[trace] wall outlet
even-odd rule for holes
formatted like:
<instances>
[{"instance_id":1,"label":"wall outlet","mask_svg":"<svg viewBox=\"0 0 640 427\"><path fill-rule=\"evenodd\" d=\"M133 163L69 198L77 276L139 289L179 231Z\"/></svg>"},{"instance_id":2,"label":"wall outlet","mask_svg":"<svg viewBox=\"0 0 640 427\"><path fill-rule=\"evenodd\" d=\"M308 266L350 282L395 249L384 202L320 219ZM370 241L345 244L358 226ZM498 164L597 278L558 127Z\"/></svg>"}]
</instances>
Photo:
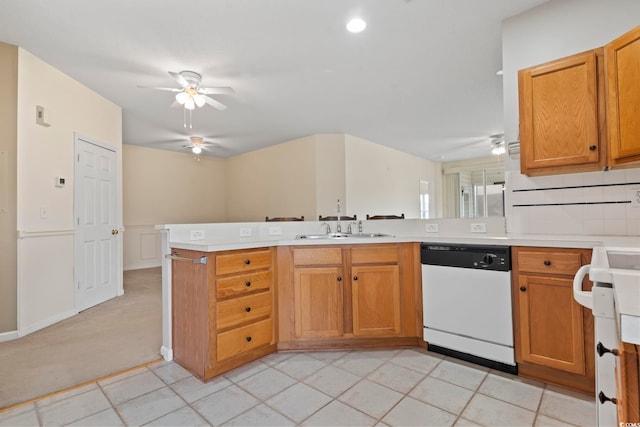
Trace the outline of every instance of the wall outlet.
<instances>
[{"instance_id":1,"label":"wall outlet","mask_svg":"<svg viewBox=\"0 0 640 427\"><path fill-rule=\"evenodd\" d=\"M191 230L190 233L190 240L204 240L205 236L205 231L203 230Z\"/></svg>"},{"instance_id":2,"label":"wall outlet","mask_svg":"<svg viewBox=\"0 0 640 427\"><path fill-rule=\"evenodd\" d=\"M638 208L640 208L640 188L629 188L627 191L627 195L630 199L631 203L631 207Z\"/></svg>"},{"instance_id":3,"label":"wall outlet","mask_svg":"<svg viewBox=\"0 0 640 427\"><path fill-rule=\"evenodd\" d=\"M245 227L241 227L240 230L240 237L251 237L252 233L252 232L251 228Z\"/></svg>"},{"instance_id":4,"label":"wall outlet","mask_svg":"<svg viewBox=\"0 0 640 427\"><path fill-rule=\"evenodd\" d=\"M435 233L439 231L438 226L438 224L434 223L427 223L426 226L426 232L431 233Z\"/></svg>"},{"instance_id":5,"label":"wall outlet","mask_svg":"<svg viewBox=\"0 0 640 427\"><path fill-rule=\"evenodd\" d=\"M270 226L268 230L268 234L271 236L278 236L282 235L282 228L278 226Z\"/></svg>"},{"instance_id":6,"label":"wall outlet","mask_svg":"<svg viewBox=\"0 0 640 427\"><path fill-rule=\"evenodd\" d=\"M472 233L486 233L486 223L472 223L470 227L471 234Z\"/></svg>"},{"instance_id":7,"label":"wall outlet","mask_svg":"<svg viewBox=\"0 0 640 427\"><path fill-rule=\"evenodd\" d=\"M48 219L48 208L46 207L41 207L40 210L40 219Z\"/></svg>"}]
</instances>

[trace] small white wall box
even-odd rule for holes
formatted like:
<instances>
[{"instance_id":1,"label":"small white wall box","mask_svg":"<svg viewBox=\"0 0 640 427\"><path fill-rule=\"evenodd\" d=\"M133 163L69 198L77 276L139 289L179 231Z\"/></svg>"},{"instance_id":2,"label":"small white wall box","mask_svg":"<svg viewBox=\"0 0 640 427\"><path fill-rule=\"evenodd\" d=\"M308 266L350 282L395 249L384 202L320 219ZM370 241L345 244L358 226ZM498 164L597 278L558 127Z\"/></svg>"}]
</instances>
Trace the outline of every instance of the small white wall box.
<instances>
[{"instance_id":1,"label":"small white wall box","mask_svg":"<svg viewBox=\"0 0 640 427\"><path fill-rule=\"evenodd\" d=\"M51 126L51 122L50 111L45 112L45 108L42 106L37 105L36 108L36 122L37 124L42 126L47 127Z\"/></svg>"},{"instance_id":2,"label":"small white wall box","mask_svg":"<svg viewBox=\"0 0 640 427\"><path fill-rule=\"evenodd\" d=\"M55 186L58 187L64 187L66 183L66 177L56 176L55 181Z\"/></svg>"}]
</instances>

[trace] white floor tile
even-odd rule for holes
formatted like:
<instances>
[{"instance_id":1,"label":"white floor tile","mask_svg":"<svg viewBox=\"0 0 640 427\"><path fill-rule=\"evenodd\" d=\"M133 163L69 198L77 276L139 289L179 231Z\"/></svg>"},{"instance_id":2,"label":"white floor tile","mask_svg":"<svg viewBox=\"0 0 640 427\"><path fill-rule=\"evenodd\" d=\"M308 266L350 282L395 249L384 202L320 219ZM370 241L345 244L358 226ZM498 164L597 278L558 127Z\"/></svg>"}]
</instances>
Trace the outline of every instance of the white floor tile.
<instances>
[{"instance_id":1,"label":"white floor tile","mask_svg":"<svg viewBox=\"0 0 640 427\"><path fill-rule=\"evenodd\" d=\"M178 381L188 377L192 376L191 373L175 362L171 362L171 363L151 369L154 373L158 376L167 384L172 384Z\"/></svg>"},{"instance_id":2,"label":"white floor tile","mask_svg":"<svg viewBox=\"0 0 640 427\"><path fill-rule=\"evenodd\" d=\"M272 366L296 355L298 353L292 352L275 352L261 358L260 361L268 365L268 366Z\"/></svg>"},{"instance_id":3,"label":"white floor tile","mask_svg":"<svg viewBox=\"0 0 640 427\"><path fill-rule=\"evenodd\" d=\"M481 393L516 405L532 411L537 411L538 405L542 396L543 388L524 383L517 380L508 379L497 375L489 374L482 383L478 391Z\"/></svg>"},{"instance_id":4,"label":"white floor tile","mask_svg":"<svg viewBox=\"0 0 640 427\"><path fill-rule=\"evenodd\" d=\"M454 425L454 427L481 427L481 425L460 417L458 419Z\"/></svg>"},{"instance_id":5,"label":"white floor tile","mask_svg":"<svg viewBox=\"0 0 640 427\"><path fill-rule=\"evenodd\" d=\"M508 403L479 394L475 394L463 412L462 417L482 425L495 426L531 426L535 418L535 413Z\"/></svg>"},{"instance_id":6,"label":"white floor tile","mask_svg":"<svg viewBox=\"0 0 640 427\"><path fill-rule=\"evenodd\" d=\"M303 426L349 426L353 427L360 426L371 426L377 423L375 419L340 402L334 400L326 406L321 409L302 423Z\"/></svg>"},{"instance_id":7,"label":"white floor tile","mask_svg":"<svg viewBox=\"0 0 640 427\"><path fill-rule=\"evenodd\" d=\"M97 413L112 407L111 405L100 389L94 389L93 390L73 396L63 400L59 400L53 403L43 406L39 410L43 425L64 425Z\"/></svg>"},{"instance_id":8,"label":"white floor tile","mask_svg":"<svg viewBox=\"0 0 640 427\"><path fill-rule=\"evenodd\" d=\"M390 360L392 363L426 374L430 372L442 361L441 357L428 354L408 349L405 349L400 352L391 359Z\"/></svg>"},{"instance_id":9,"label":"white floor tile","mask_svg":"<svg viewBox=\"0 0 640 427\"><path fill-rule=\"evenodd\" d=\"M170 389L166 387L127 401L116 408L120 415L127 425L141 425L156 419L186 405L184 401Z\"/></svg>"},{"instance_id":10,"label":"white floor tile","mask_svg":"<svg viewBox=\"0 0 640 427\"><path fill-rule=\"evenodd\" d=\"M253 396L236 386L232 385L205 398L198 401L192 405L208 422L214 425L219 425L241 414L259 403Z\"/></svg>"},{"instance_id":11,"label":"white floor tile","mask_svg":"<svg viewBox=\"0 0 640 427\"><path fill-rule=\"evenodd\" d=\"M37 401L35 405L39 408L42 408L60 401L68 399L74 396L98 389L97 383L91 383L80 387L54 394Z\"/></svg>"},{"instance_id":12,"label":"white floor tile","mask_svg":"<svg viewBox=\"0 0 640 427\"><path fill-rule=\"evenodd\" d=\"M323 368L305 379L304 383L309 385L333 397L336 397L341 394L361 379L360 377L338 368L330 365Z\"/></svg>"},{"instance_id":13,"label":"white floor tile","mask_svg":"<svg viewBox=\"0 0 640 427\"><path fill-rule=\"evenodd\" d=\"M428 377L421 382L410 392L410 396L429 404L455 414L460 414L473 395L473 391L464 388L432 377Z\"/></svg>"},{"instance_id":14,"label":"white floor tile","mask_svg":"<svg viewBox=\"0 0 640 427\"><path fill-rule=\"evenodd\" d=\"M235 418L225 423L224 426L254 426L258 427L267 426L294 426L295 423L266 405L260 404Z\"/></svg>"},{"instance_id":15,"label":"white floor tile","mask_svg":"<svg viewBox=\"0 0 640 427\"><path fill-rule=\"evenodd\" d=\"M388 362L369 374L367 378L368 379L404 394L408 392L419 382L425 377L425 374Z\"/></svg>"},{"instance_id":16,"label":"white floor tile","mask_svg":"<svg viewBox=\"0 0 640 427\"><path fill-rule=\"evenodd\" d=\"M294 421L299 423L330 402L332 398L304 384L298 383L273 397L265 402L267 404Z\"/></svg>"},{"instance_id":17,"label":"white floor tile","mask_svg":"<svg viewBox=\"0 0 640 427\"><path fill-rule=\"evenodd\" d=\"M192 376L175 383L171 385L171 388L187 402L191 403L225 388L233 384L233 383L223 376L220 376L205 383Z\"/></svg>"},{"instance_id":18,"label":"white floor tile","mask_svg":"<svg viewBox=\"0 0 640 427\"><path fill-rule=\"evenodd\" d=\"M93 426L97 427L104 426L114 427L117 426L124 426L124 424L116 412L113 408L110 408L90 416L77 421L68 426L88 426L86 427Z\"/></svg>"},{"instance_id":19,"label":"white floor tile","mask_svg":"<svg viewBox=\"0 0 640 427\"><path fill-rule=\"evenodd\" d=\"M487 375L486 371L477 368L473 368L465 365L444 360L429 374L432 377L445 381L473 390L477 390L477 389Z\"/></svg>"},{"instance_id":20,"label":"white floor tile","mask_svg":"<svg viewBox=\"0 0 640 427\"><path fill-rule=\"evenodd\" d=\"M562 421L551 418L541 414L538 414L534 425L536 427L573 427L573 424L566 423ZM595 425L595 419L593 423Z\"/></svg>"},{"instance_id":21,"label":"white floor tile","mask_svg":"<svg viewBox=\"0 0 640 427\"><path fill-rule=\"evenodd\" d=\"M343 357L349 353L349 351L314 351L307 354L317 359L329 364Z\"/></svg>"},{"instance_id":22,"label":"white floor tile","mask_svg":"<svg viewBox=\"0 0 640 427\"><path fill-rule=\"evenodd\" d=\"M150 370L146 367L141 367L143 368L134 369L121 374L116 375L105 379L98 382L99 385L104 386L141 374Z\"/></svg>"},{"instance_id":23,"label":"white floor tile","mask_svg":"<svg viewBox=\"0 0 640 427\"><path fill-rule=\"evenodd\" d=\"M451 426L456 419L456 416L447 412L410 397L405 397L384 417L382 421L390 426Z\"/></svg>"},{"instance_id":24,"label":"white floor tile","mask_svg":"<svg viewBox=\"0 0 640 427\"><path fill-rule=\"evenodd\" d=\"M258 361L251 362L244 365L226 373L223 375L232 382L238 382L267 368L268 365L258 360Z\"/></svg>"},{"instance_id":25,"label":"white floor tile","mask_svg":"<svg viewBox=\"0 0 640 427\"><path fill-rule=\"evenodd\" d=\"M152 421L144 425L153 426L161 426L174 427L183 426L187 427L206 426L210 425L198 413L188 406L179 409Z\"/></svg>"},{"instance_id":26,"label":"white floor tile","mask_svg":"<svg viewBox=\"0 0 640 427\"><path fill-rule=\"evenodd\" d=\"M542 399L538 413L575 425L593 425L596 419L596 414L595 397L593 402L547 389L543 393Z\"/></svg>"},{"instance_id":27,"label":"white floor tile","mask_svg":"<svg viewBox=\"0 0 640 427\"><path fill-rule=\"evenodd\" d=\"M158 389L165 387L165 383L150 371L147 370L138 375L132 376L125 379L102 387L103 390L114 406L117 406L129 400Z\"/></svg>"},{"instance_id":28,"label":"white floor tile","mask_svg":"<svg viewBox=\"0 0 640 427\"><path fill-rule=\"evenodd\" d=\"M337 399L342 402L371 416L378 419L382 417L398 402L403 398L402 394L367 380L363 380L348 390Z\"/></svg>"},{"instance_id":29,"label":"white floor tile","mask_svg":"<svg viewBox=\"0 0 640 427\"><path fill-rule=\"evenodd\" d=\"M317 371L326 366L326 363L305 354L298 354L273 366L288 375L297 379L302 380Z\"/></svg>"},{"instance_id":30,"label":"white floor tile","mask_svg":"<svg viewBox=\"0 0 640 427\"><path fill-rule=\"evenodd\" d=\"M237 385L257 398L261 400L265 400L297 382L296 380L271 367L270 367L262 371L237 383Z\"/></svg>"},{"instance_id":31,"label":"white floor tile","mask_svg":"<svg viewBox=\"0 0 640 427\"><path fill-rule=\"evenodd\" d=\"M350 372L356 375L363 377L369 374L383 364L385 360L376 357L368 354L367 352L352 352L333 362L332 365Z\"/></svg>"},{"instance_id":32,"label":"white floor tile","mask_svg":"<svg viewBox=\"0 0 640 427\"><path fill-rule=\"evenodd\" d=\"M8 411L0 413L0 426L31 426L38 425L38 421L35 406L32 402L32 404L25 405Z\"/></svg>"}]
</instances>

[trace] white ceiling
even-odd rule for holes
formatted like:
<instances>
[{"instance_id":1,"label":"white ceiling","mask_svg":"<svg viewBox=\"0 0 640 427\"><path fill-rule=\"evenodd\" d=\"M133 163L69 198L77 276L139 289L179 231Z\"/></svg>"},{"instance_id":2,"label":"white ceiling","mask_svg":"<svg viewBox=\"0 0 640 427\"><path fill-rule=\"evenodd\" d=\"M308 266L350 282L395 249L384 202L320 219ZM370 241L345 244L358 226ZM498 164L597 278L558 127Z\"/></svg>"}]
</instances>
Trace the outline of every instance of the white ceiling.
<instances>
[{"instance_id":1,"label":"white ceiling","mask_svg":"<svg viewBox=\"0 0 640 427\"><path fill-rule=\"evenodd\" d=\"M123 143L180 151L190 135L199 135L216 144L211 154L223 158L312 134L323 133L346 133L425 158L445 161L489 155L488 135L503 132L502 78L495 73L501 68L501 20L543 3L547 0L104 0L0 0L0 40L22 47L123 108ZM232 86L236 95L214 95L229 108L223 112L208 106L193 111L193 130L183 128L183 109L171 108L173 93L137 88L143 86L178 87L167 71L192 70L203 74L202 86ZM369 24L363 33L353 35L345 30L346 21L357 14Z\"/></svg>"}]
</instances>

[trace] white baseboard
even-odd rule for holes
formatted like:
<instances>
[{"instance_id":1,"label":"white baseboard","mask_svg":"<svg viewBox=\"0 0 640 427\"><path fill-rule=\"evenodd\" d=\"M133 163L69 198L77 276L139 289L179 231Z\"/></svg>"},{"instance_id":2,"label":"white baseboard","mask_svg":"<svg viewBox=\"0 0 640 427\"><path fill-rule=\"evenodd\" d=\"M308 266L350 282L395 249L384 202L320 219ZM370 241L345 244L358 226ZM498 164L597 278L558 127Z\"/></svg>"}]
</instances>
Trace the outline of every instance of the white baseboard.
<instances>
[{"instance_id":1,"label":"white baseboard","mask_svg":"<svg viewBox=\"0 0 640 427\"><path fill-rule=\"evenodd\" d=\"M19 329L17 332L19 337L21 337L29 334L49 326L78 314L78 310L69 310L69 311L58 313L54 316L36 323L25 328Z\"/></svg>"},{"instance_id":2,"label":"white baseboard","mask_svg":"<svg viewBox=\"0 0 640 427\"><path fill-rule=\"evenodd\" d=\"M8 341L16 339L20 336L18 336L18 331L16 330L17 331L12 331L1 333L0 334L0 342Z\"/></svg>"},{"instance_id":3,"label":"white baseboard","mask_svg":"<svg viewBox=\"0 0 640 427\"><path fill-rule=\"evenodd\" d=\"M163 357L166 361L172 361L173 359L173 353L172 349L168 348L164 346L161 346L161 348L160 352Z\"/></svg>"}]
</instances>

